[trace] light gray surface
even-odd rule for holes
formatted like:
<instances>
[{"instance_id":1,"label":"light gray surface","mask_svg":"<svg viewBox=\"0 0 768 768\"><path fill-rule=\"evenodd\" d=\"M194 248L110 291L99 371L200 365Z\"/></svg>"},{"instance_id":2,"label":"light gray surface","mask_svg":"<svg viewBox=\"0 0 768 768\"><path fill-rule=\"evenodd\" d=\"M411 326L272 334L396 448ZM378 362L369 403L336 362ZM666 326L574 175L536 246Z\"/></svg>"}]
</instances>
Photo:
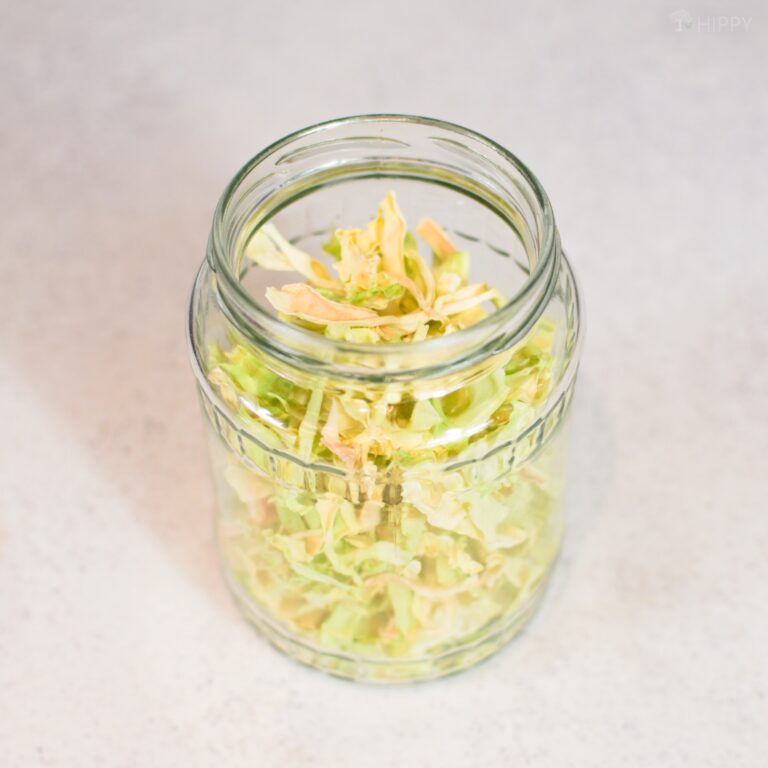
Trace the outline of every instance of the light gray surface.
<instances>
[{"instance_id":1,"label":"light gray surface","mask_svg":"<svg viewBox=\"0 0 768 768\"><path fill-rule=\"evenodd\" d=\"M718 766L768 765L768 586L766 506L768 355L766 236L768 11L757 3L687 4L692 26L679 33L670 17L677 4L469 3L412 2L385 3L230 3L6 3L0 35L0 300L2 436L0 443L0 750L2 766L399 766ZM505 143L535 170L552 197L565 245L583 282L589 323L575 415L567 542L551 591L529 631L505 652L470 673L437 683L388 691L344 684L297 666L271 650L237 616L216 570L202 429L183 343L184 307L217 196L238 165L269 141L318 119L368 111L413 111L462 122ZM708 31L702 20L716 13L752 17L749 30Z\"/></svg>"}]
</instances>

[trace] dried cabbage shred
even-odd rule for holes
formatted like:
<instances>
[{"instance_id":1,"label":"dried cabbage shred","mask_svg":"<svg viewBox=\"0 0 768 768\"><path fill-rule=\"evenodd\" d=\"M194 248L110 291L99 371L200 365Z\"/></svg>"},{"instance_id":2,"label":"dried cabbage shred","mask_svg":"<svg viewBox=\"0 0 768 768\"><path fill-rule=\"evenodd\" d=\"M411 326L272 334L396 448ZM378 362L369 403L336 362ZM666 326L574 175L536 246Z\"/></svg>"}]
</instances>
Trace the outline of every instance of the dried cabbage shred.
<instances>
[{"instance_id":1,"label":"dried cabbage shred","mask_svg":"<svg viewBox=\"0 0 768 768\"><path fill-rule=\"evenodd\" d=\"M538 465L510 471L487 482L478 482L466 470L445 468L454 459L478 457L531 424L551 392L553 324L542 319L525 341L491 372L438 398L334 388L299 386L271 370L260 354L233 335L229 348L212 347L207 377L220 396L262 446L242 458L230 454L224 475L231 501L220 531L225 557L250 597L289 627L326 649L407 658L429 655L471 637L520 606L545 573L559 544L550 520L554 499L544 454ZM289 242L272 224L263 225L250 240L245 255L263 270L296 272L304 281L267 289L266 298L283 319L334 339L371 344L416 341L458 331L477 322L504 301L492 286L469 282L470 259L432 219L422 219L411 234L391 191L380 204L376 217L362 229L336 229L323 249L334 259L330 268ZM326 464L343 469L347 478L333 476L315 492L292 480L286 459L278 459L269 478L268 449L287 451L306 465ZM431 265L420 252L418 237L431 249Z\"/></svg>"}]
</instances>

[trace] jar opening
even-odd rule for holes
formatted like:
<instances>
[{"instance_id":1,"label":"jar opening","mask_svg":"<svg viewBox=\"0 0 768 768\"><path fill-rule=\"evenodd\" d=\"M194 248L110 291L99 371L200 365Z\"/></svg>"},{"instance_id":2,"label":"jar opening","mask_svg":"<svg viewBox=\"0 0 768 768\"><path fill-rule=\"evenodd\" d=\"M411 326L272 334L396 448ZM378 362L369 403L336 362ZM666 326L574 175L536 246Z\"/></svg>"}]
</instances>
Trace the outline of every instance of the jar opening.
<instances>
[{"instance_id":1,"label":"jar opening","mask_svg":"<svg viewBox=\"0 0 768 768\"><path fill-rule=\"evenodd\" d=\"M208 249L208 263L215 273L222 309L240 333L278 359L319 372L325 369L337 376L367 380L401 380L424 378L466 368L519 342L538 320L554 289L561 254L550 203L538 180L516 157L488 138L460 126L433 119L404 115L365 115L325 122L289 135L263 150L242 168L227 187L216 210ZM407 343L366 344L334 340L283 321L266 308L244 278L243 245L261 225L292 212L293 220L301 220L306 232L283 232L290 238L320 236L317 225L330 227L332 221L311 220L326 211L330 217L368 197L383 187L418 189L425 200L438 201L452 221L444 222L458 235L487 250L486 270L520 269L518 279L495 285L509 297L503 306L475 324L450 334ZM500 241L518 243L517 255L505 246ZM365 223L356 219L338 222L346 227ZM312 201L319 213L310 214L307 201ZM489 231L495 239L477 237Z\"/></svg>"}]
</instances>

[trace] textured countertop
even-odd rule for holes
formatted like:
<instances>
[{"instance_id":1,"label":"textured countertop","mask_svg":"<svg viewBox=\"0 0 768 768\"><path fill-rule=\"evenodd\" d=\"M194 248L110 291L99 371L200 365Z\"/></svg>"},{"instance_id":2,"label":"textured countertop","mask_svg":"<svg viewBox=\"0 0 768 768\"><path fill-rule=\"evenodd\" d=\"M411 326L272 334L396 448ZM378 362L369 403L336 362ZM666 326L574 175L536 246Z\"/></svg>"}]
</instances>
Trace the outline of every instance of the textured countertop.
<instances>
[{"instance_id":1,"label":"textured countertop","mask_svg":"<svg viewBox=\"0 0 768 768\"><path fill-rule=\"evenodd\" d=\"M239 2L87 3L6 3L0 33L0 401L0 764L5 768L39 766L457 767L562 766L760 767L768 765L768 528L766 502L768 411L767 235L768 11L757 3L689 4L682 16L676 3L604 4L477 2L457 12L450 3ZM268 142L319 119L368 111L417 112L461 122L502 141L534 169L551 195L566 248L581 279L587 302L588 334L574 410L567 539L550 591L531 627L510 647L473 671L436 683L394 689L354 686L303 668L275 653L240 619L218 574L212 539L212 500L200 418L184 344L184 307L218 195L238 165Z\"/></svg>"}]
</instances>

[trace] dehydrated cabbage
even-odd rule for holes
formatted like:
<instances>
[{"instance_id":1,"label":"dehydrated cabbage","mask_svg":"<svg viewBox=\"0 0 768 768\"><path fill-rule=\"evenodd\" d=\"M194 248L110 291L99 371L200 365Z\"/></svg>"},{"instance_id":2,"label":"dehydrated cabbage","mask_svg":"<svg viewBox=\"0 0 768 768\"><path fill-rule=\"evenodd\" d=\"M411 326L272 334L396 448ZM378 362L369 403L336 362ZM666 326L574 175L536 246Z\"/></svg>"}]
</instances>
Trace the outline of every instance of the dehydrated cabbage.
<instances>
[{"instance_id":1,"label":"dehydrated cabbage","mask_svg":"<svg viewBox=\"0 0 768 768\"><path fill-rule=\"evenodd\" d=\"M304 386L276 372L265 355L232 333L228 347L212 346L208 362L208 381L254 440L228 454L224 476L227 493L220 537L227 562L251 598L289 628L322 647L373 656L416 658L445 650L503 620L523 604L549 568L558 546L558 528L554 521L555 490L550 477L548 451L538 452L534 461L500 471L495 477L480 479L473 469L499 446L515 439L533 422L552 391L554 324L542 319L525 339L473 380L439 391L347 387L318 380ZM389 192L366 227L334 230L322 249L333 258L329 268L288 241L271 223L263 226L251 237L244 254L262 270L296 272L306 281L268 288L265 296L280 317L331 339L368 344L412 342L457 331L483 319L504 301L494 286L470 282L470 259L432 219L421 219L414 234L409 231L394 194ZM430 247L431 265L419 249L419 238Z\"/></svg>"}]
</instances>

